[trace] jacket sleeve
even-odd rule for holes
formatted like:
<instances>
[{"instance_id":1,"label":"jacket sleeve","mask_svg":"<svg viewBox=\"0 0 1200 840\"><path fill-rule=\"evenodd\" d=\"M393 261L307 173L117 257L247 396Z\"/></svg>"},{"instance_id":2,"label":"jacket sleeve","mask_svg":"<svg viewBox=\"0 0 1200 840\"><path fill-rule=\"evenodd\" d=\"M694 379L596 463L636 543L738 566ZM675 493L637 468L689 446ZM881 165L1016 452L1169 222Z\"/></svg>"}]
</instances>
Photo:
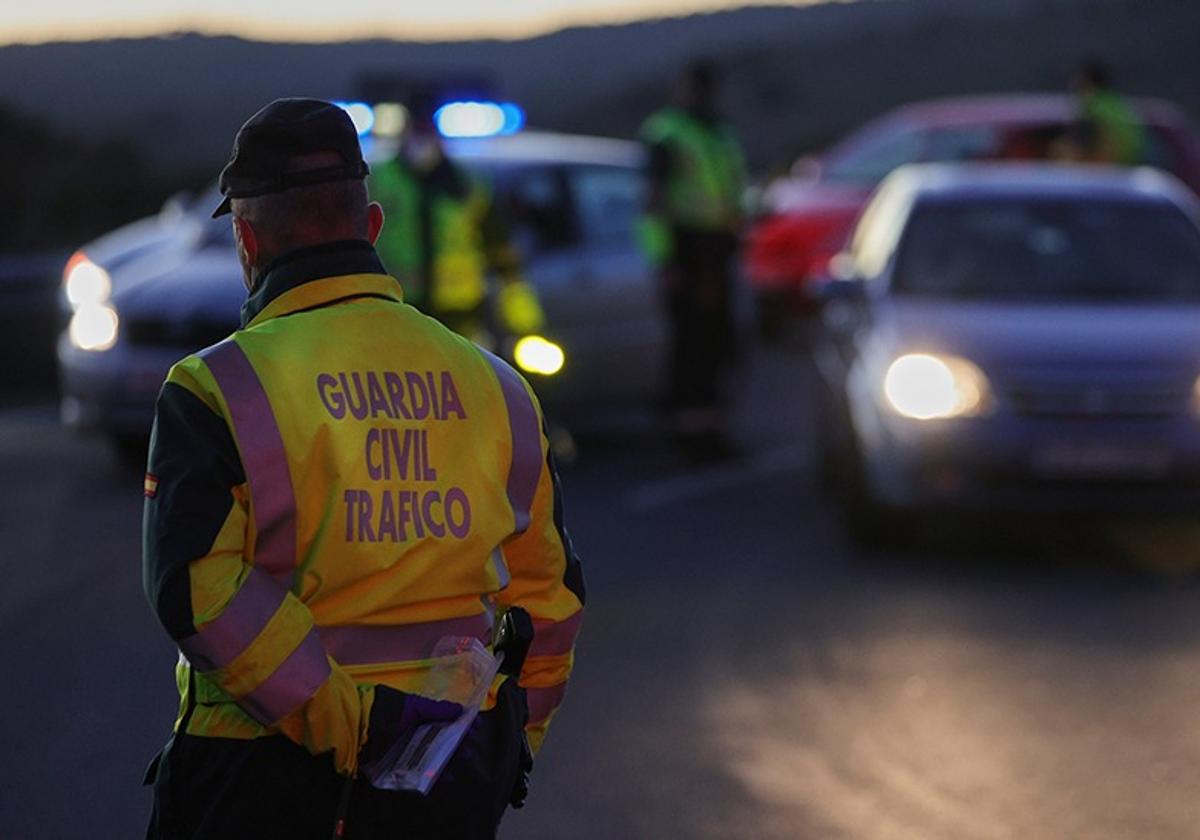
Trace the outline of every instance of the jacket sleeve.
<instances>
[{"instance_id":1,"label":"jacket sleeve","mask_svg":"<svg viewBox=\"0 0 1200 840\"><path fill-rule=\"evenodd\" d=\"M520 605L529 612L534 622L535 637L519 680L520 685L525 688L529 705L528 737L535 752L539 749L552 717L565 696L568 679L573 668L575 643L582 621L586 593L582 568L564 524L562 495L554 459L536 401L527 385L521 382L536 421L536 444L531 456L537 458L535 487L528 511L528 524L504 544L503 551L512 580L497 598L502 606ZM520 441L514 439L514 459L519 458Z\"/></svg>"},{"instance_id":2,"label":"jacket sleeve","mask_svg":"<svg viewBox=\"0 0 1200 840\"><path fill-rule=\"evenodd\" d=\"M339 771L352 773L373 695L371 687L357 688L348 675L327 655L317 636L311 612L285 585L246 559L247 535L253 533L245 474L232 433L214 398L194 372L177 365L159 395L150 447L143 526L143 589L163 626L201 679L265 728L280 731L315 754L333 749Z\"/></svg>"}]
</instances>

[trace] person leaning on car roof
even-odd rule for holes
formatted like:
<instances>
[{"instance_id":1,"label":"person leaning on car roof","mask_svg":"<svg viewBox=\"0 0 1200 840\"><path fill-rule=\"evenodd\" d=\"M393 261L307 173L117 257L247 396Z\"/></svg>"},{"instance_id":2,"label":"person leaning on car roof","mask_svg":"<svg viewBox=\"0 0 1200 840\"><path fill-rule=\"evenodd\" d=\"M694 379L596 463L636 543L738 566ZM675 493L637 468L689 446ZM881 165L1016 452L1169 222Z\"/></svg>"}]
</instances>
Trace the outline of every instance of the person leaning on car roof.
<instances>
[{"instance_id":1,"label":"person leaning on car roof","mask_svg":"<svg viewBox=\"0 0 1200 840\"><path fill-rule=\"evenodd\" d=\"M1146 140L1144 128L1140 119L1129 103L1113 89L1108 65L1096 59L1089 59L1083 63L1075 77L1073 85L1078 96L1081 113L1079 128L1082 158L1087 162L1115 165L1134 166L1143 162Z\"/></svg>"},{"instance_id":2,"label":"person leaning on car roof","mask_svg":"<svg viewBox=\"0 0 1200 840\"><path fill-rule=\"evenodd\" d=\"M247 288L241 330L173 366L159 395L145 486L143 581L148 600L182 654L176 671L182 704L173 735L146 775L156 788L149 837L329 838L349 789L348 837L492 837L528 766L524 735L536 750L565 691L584 600L583 574L563 525L558 484L536 397L511 367L404 303L398 282L386 274L372 245L384 215L366 196L364 163L354 128L342 109L317 99L283 99L268 104L242 126L219 183L224 197L214 216L230 212ZM521 678L498 683L430 797L376 789L356 775L423 721L452 719L460 707L418 696L433 644L445 635L490 641L496 611L519 605L533 615L536 634Z\"/></svg>"}]
</instances>

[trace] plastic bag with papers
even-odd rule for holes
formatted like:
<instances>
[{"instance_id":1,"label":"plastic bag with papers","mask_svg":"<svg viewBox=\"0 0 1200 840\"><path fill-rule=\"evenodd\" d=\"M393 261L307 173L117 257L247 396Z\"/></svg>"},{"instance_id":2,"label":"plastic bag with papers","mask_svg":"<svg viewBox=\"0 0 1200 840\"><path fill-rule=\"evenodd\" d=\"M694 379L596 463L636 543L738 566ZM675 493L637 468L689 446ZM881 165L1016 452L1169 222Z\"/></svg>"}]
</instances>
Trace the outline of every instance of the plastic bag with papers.
<instances>
[{"instance_id":1,"label":"plastic bag with papers","mask_svg":"<svg viewBox=\"0 0 1200 840\"><path fill-rule=\"evenodd\" d=\"M433 650L433 663L418 693L432 699L453 701L462 705L463 713L455 721L424 724L417 726L409 739L398 741L380 760L362 769L372 785L382 789L412 791L427 795L478 714L501 664L501 659L495 656L476 638L447 636L438 641Z\"/></svg>"}]
</instances>

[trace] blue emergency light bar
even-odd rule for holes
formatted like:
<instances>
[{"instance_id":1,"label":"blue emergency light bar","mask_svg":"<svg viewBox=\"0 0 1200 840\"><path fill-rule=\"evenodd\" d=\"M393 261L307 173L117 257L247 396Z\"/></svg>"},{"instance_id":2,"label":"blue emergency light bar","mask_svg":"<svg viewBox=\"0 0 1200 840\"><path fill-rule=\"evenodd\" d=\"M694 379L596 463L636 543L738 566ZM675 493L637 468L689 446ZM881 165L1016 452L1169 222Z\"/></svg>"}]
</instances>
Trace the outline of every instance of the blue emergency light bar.
<instances>
[{"instance_id":1,"label":"blue emergency light bar","mask_svg":"<svg viewBox=\"0 0 1200 840\"><path fill-rule=\"evenodd\" d=\"M375 124L376 119L374 109L368 103L357 101L352 102L342 101L335 101L334 104L346 111L355 127L359 137L364 137L370 134Z\"/></svg>"},{"instance_id":2,"label":"blue emergency light bar","mask_svg":"<svg viewBox=\"0 0 1200 840\"><path fill-rule=\"evenodd\" d=\"M514 103L477 100L463 100L446 102L434 112L434 122L440 134L447 138L482 138L515 134L524 127L526 118L523 109ZM360 137L367 137L373 133L393 137L400 133L408 118L403 107L394 103L380 103L377 107L360 101L335 101L349 115Z\"/></svg>"},{"instance_id":3,"label":"blue emergency light bar","mask_svg":"<svg viewBox=\"0 0 1200 840\"><path fill-rule=\"evenodd\" d=\"M440 134L448 138L480 138L515 134L524 126L525 118L523 110L514 103L469 100L448 102L434 112L434 121Z\"/></svg>"}]
</instances>

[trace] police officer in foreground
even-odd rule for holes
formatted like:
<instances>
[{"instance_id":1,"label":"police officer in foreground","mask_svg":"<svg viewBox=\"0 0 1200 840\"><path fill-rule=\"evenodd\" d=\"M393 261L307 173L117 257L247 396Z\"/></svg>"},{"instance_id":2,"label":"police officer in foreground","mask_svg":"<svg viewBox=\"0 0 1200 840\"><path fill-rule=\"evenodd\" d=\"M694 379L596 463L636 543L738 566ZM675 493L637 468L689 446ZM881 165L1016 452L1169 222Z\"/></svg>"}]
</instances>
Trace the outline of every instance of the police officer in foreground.
<instances>
[{"instance_id":1,"label":"police officer in foreground","mask_svg":"<svg viewBox=\"0 0 1200 840\"><path fill-rule=\"evenodd\" d=\"M721 379L735 358L736 345L733 315L733 265L742 218L742 196L745 181L743 157L735 137L718 112L718 70L712 63L697 60L686 68L682 78L679 104L659 110L643 124L641 135L649 150L650 192L642 232L643 248L662 273L666 306L671 329L667 405L674 432L685 453L701 458L729 454L728 424L721 392Z\"/></svg>"},{"instance_id":2,"label":"police officer in foreground","mask_svg":"<svg viewBox=\"0 0 1200 840\"><path fill-rule=\"evenodd\" d=\"M147 597L181 654L175 673L182 701L174 733L146 776L155 786L150 838L329 838L340 815L348 838L491 837L507 804L520 799L527 741L536 750L565 691L584 598L582 573L563 525L558 484L534 393L510 367L403 302L400 285L385 272L372 245L384 221L379 205L367 202L365 165L348 115L328 102L286 98L267 105L242 126L219 182L224 200L213 215L230 213L248 292L240 329L229 338L174 365L159 395L146 479L143 578ZM423 722L452 719L461 708L419 696L432 646L445 635L489 640L498 614L518 604L531 614L537 631L519 680L497 681L475 723L428 797L376 789L358 774Z\"/></svg>"},{"instance_id":3,"label":"police officer in foreground","mask_svg":"<svg viewBox=\"0 0 1200 840\"><path fill-rule=\"evenodd\" d=\"M376 166L369 179L370 194L380 203L390 221L377 244L384 264L407 285L410 303L477 343L499 351L502 342L541 330L544 318L536 292L522 277L520 256L511 241L507 222L487 185L448 157L435 121L438 101L431 93L423 90L409 99L409 123L395 157ZM494 293L489 296L489 278L495 278Z\"/></svg>"}]
</instances>

